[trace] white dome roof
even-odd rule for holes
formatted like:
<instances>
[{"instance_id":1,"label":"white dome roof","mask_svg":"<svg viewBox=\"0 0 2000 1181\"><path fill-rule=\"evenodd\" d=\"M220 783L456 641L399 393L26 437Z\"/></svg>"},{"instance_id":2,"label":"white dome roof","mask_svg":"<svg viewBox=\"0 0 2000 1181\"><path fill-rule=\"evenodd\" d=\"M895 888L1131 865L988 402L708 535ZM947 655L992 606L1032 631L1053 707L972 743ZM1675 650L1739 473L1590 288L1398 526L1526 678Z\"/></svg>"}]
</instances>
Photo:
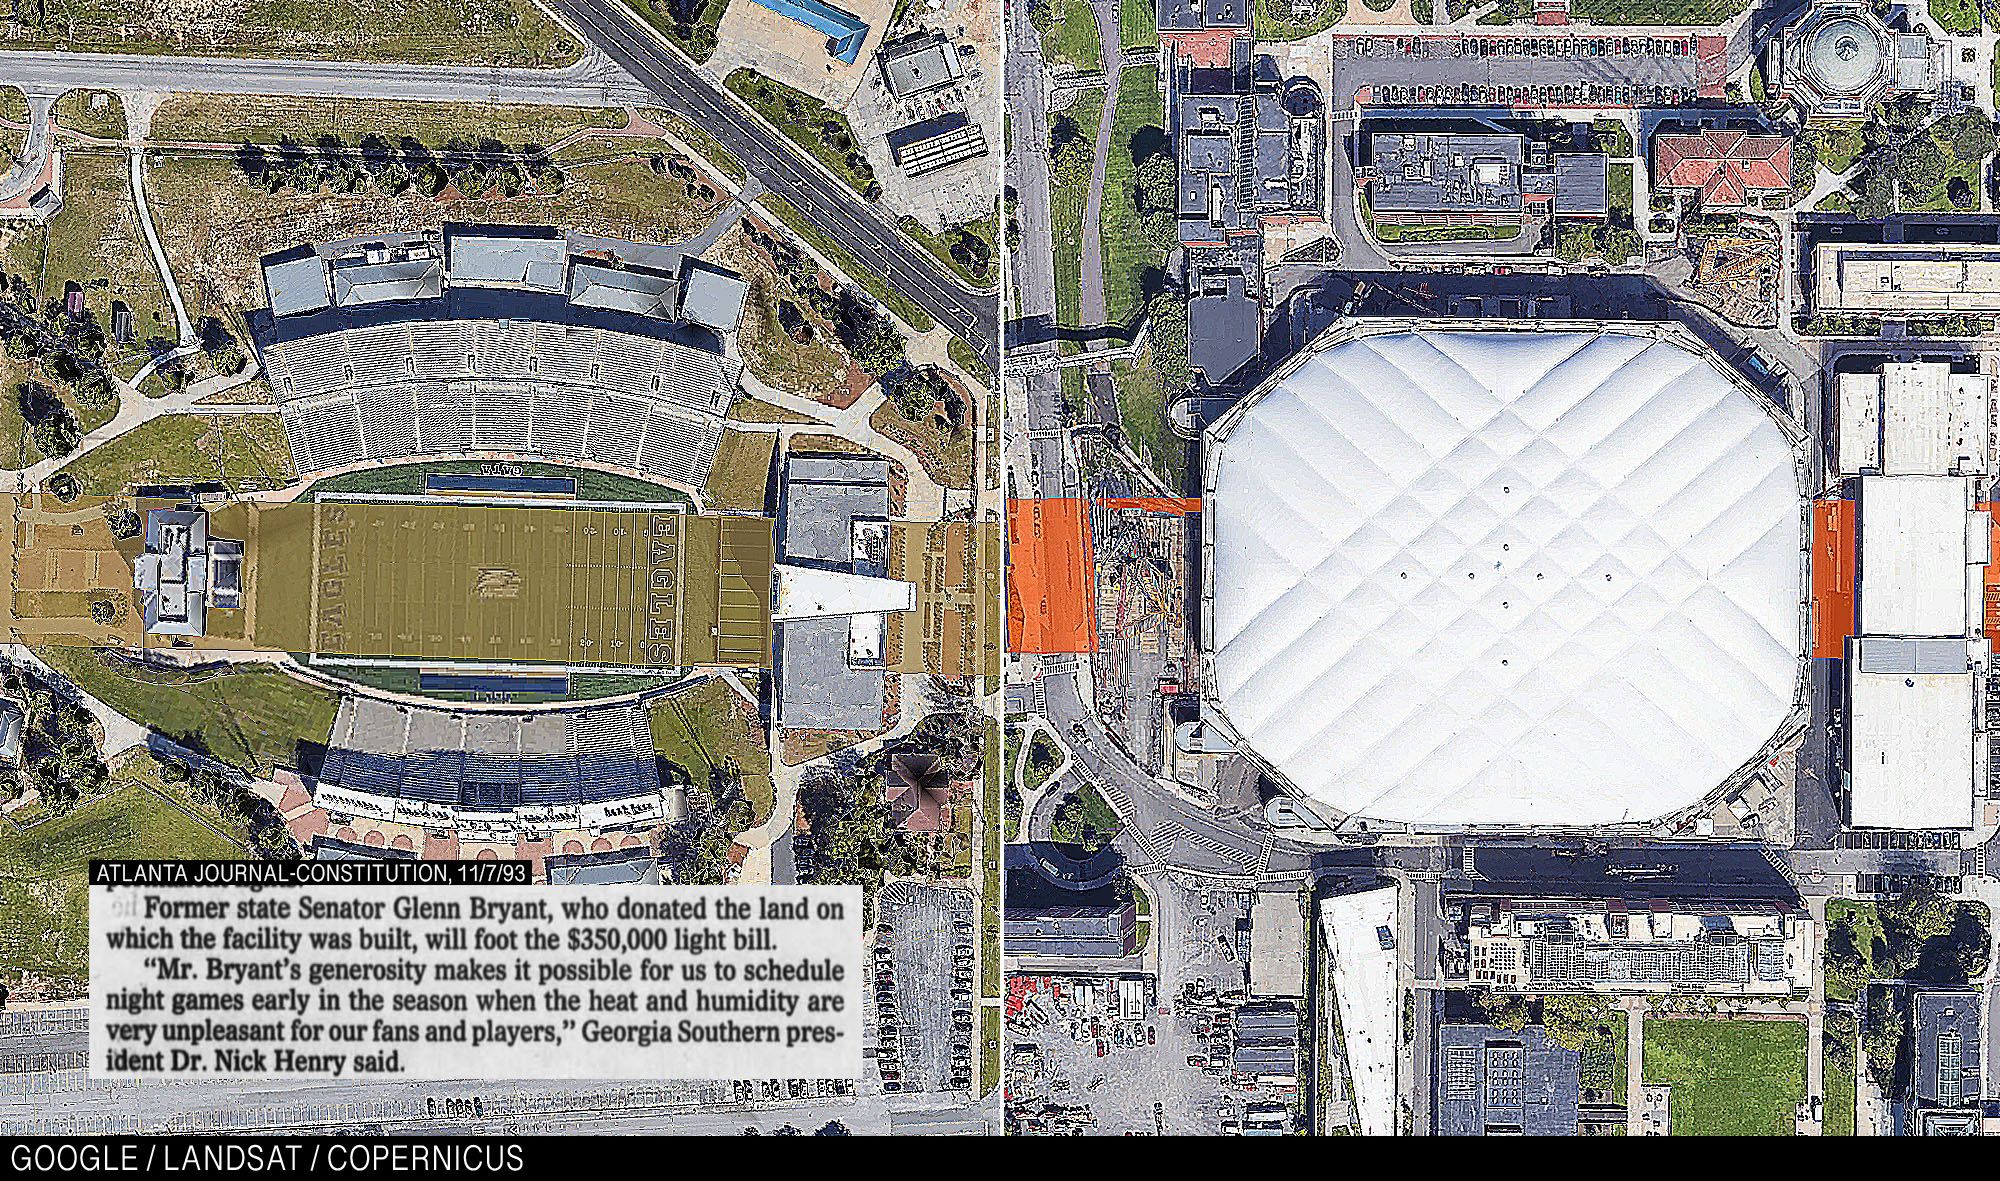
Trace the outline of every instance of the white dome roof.
<instances>
[{"instance_id":1,"label":"white dome roof","mask_svg":"<svg viewBox=\"0 0 2000 1181\"><path fill-rule=\"evenodd\" d=\"M1802 507L1790 441L1768 412L1702 356L1670 341L1615 331L1420 330L1360 335L1313 355L1217 428L1209 468L1213 663L1208 698L1242 739L1302 791L1344 812L1415 824L1602 824L1651 820L1696 802L1758 752L1791 710L1801 651Z\"/></svg>"}]
</instances>

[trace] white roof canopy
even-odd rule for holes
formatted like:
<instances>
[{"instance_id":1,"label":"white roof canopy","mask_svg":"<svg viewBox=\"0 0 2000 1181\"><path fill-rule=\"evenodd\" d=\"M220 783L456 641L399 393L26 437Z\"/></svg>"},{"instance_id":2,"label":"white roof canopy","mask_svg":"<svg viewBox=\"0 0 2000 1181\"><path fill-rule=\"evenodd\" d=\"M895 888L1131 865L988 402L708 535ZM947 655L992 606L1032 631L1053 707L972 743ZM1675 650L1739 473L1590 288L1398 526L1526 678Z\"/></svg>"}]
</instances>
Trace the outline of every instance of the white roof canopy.
<instances>
[{"instance_id":1,"label":"white roof canopy","mask_svg":"<svg viewBox=\"0 0 2000 1181\"><path fill-rule=\"evenodd\" d=\"M1756 755L1792 709L1802 653L1803 512L1791 441L1768 411L1701 354L1656 331L1407 329L1377 325L1310 356L1216 426L1208 461L1210 707L1256 752L1306 794L1351 814L1415 824L1602 824L1651 820L1695 803Z\"/></svg>"}]
</instances>

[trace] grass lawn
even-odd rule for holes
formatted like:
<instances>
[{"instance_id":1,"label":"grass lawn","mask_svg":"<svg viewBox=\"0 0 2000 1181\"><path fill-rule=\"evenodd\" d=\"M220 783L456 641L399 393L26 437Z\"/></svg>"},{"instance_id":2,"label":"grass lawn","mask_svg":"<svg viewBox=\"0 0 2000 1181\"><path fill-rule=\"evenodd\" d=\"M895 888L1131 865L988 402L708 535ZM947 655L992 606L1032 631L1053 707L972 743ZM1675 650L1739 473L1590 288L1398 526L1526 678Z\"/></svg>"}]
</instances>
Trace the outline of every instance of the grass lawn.
<instances>
[{"instance_id":1,"label":"grass lawn","mask_svg":"<svg viewBox=\"0 0 2000 1181\"><path fill-rule=\"evenodd\" d=\"M1868 979L1873 977L1873 949L1883 934L1878 912L1874 903L1835 899L1829 901L1826 908L1827 930L1830 934L1835 928L1851 928L1864 965L1858 975L1850 975L1843 971L1828 970L1825 977L1825 994L1828 1001L1856 1001ZM1831 969L1835 958L1828 954L1825 959ZM1830 946L1831 938L1822 942Z\"/></svg>"},{"instance_id":2,"label":"grass lawn","mask_svg":"<svg viewBox=\"0 0 2000 1181\"><path fill-rule=\"evenodd\" d=\"M25 145L26 135L25 126L31 114L22 91L16 87L0 85L0 122L21 125L19 130L0 127L0 172L9 169L17 161Z\"/></svg>"},{"instance_id":3,"label":"grass lawn","mask_svg":"<svg viewBox=\"0 0 2000 1181\"><path fill-rule=\"evenodd\" d=\"M1835 174L1843 173L1853 166L1866 148L1866 141L1858 124L1831 124L1808 129L1807 134L1815 144L1820 165Z\"/></svg>"},{"instance_id":4,"label":"grass lawn","mask_svg":"<svg viewBox=\"0 0 2000 1181\"><path fill-rule=\"evenodd\" d=\"M1318 0L1309 14L1295 17L1292 0L1253 0L1252 29L1257 40L1276 41L1296 40L1325 30L1343 18L1346 10L1345 0Z\"/></svg>"},{"instance_id":5,"label":"grass lawn","mask_svg":"<svg viewBox=\"0 0 2000 1181\"><path fill-rule=\"evenodd\" d=\"M754 432L724 429L705 489L709 509L763 512L777 438L776 432Z\"/></svg>"},{"instance_id":6,"label":"grass lawn","mask_svg":"<svg viewBox=\"0 0 2000 1181\"><path fill-rule=\"evenodd\" d=\"M1003 1046L1001 1009L993 1006L982 1006L980 1014L981 1036L981 1068L978 1094L987 1096L999 1085L1001 1072L1001 1057Z\"/></svg>"},{"instance_id":7,"label":"grass lawn","mask_svg":"<svg viewBox=\"0 0 2000 1181\"><path fill-rule=\"evenodd\" d=\"M1100 220L1100 231L1104 261L1105 322L1112 325L1127 325L1137 316L1145 303L1147 277L1163 269L1168 251L1164 244L1149 240L1144 233L1134 195L1137 171L1136 151L1151 151L1149 144L1165 145L1165 111L1154 64L1123 69L1119 80Z\"/></svg>"},{"instance_id":8,"label":"grass lawn","mask_svg":"<svg viewBox=\"0 0 2000 1181\"><path fill-rule=\"evenodd\" d=\"M1040 0L1048 5L1048 15L1036 17L1037 28L1041 30L1043 55L1051 69L1067 65L1080 74L1103 70L1102 53L1098 29L1089 0Z\"/></svg>"},{"instance_id":9,"label":"grass lawn","mask_svg":"<svg viewBox=\"0 0 2000 1181\"><path fill-rule=\"evenodd\" d=\"M1132 446L1173 489L1184 489L1187 477L1187 443L1174 432L1167 416L1168 399L1174 394L1156 367L1154 350L1149 346L1137 359L1112 361L1111 376L1125 437Z\"/></svg>"},{"instance_id":10,"label":"grass lawn","mask_svg":"<svg viewBox=\"0 0 2000 1181\"><path fill-rule=\"evenodd\" d=\"M494 465L484 460L456 460L411 463L351 472L315 482L308 493L313 499L329 493L353 493L358 492L415 495L423 494L428 476L435 474L475 474L490 470ZM503 465L508 472L531 476L574 477L579 499L689 505L691 500L680 490L617 473L543 463L513 462Z\"/></svg>"},{"instance_id":11,"label":"grass lawn","mask_svg":"<svg viewBox=\"0 0 2000 1181\"><path fill-rule=\"evenodd\" d=\"M994 290L998 283L998 255L994 240L998 229L997 201L995 212L961 227L956 227L941 234L932 232L913 216L905 215L898 224L903 233L935 256L956 275L978 290ZM985 243L989 260L987 272L981 275L952 254L952 244L958 240L962 232Z\"/></svg>"},{"instance_id":12,"label":"grass lawn","mask_svg":"<svg viewBox=\"0 0 2000 1181\"><path fill-rule=\"evenodd\" d=\"M728 89L809 154L820 160L834 176L846 182L856 193L867 197L876 184L874 172L861 151L851 126L843 113L829 108L815 98L746 67L735 69L723 80Z\"/></svg>"},{"instance_id":13,"label":"grass lawn","mask_svg":"<svg viewBox=\"0 0 2000 1181\"><path fill-rule=\"evenodd\" d=\"M1058 326L1080 327L1081 261L1082 223L1088 193L1096 132L1104 100L1101 92L1080 93L1070 108L1057 118L1074 124L1076 139L1065 145L1055 159L1050 191Z\"/></svg>"},{"instance_id":14,"label":"grass lawn","mask_svg":"<svg viewBox=\"0 0 2000 1181\"><path fill-rule=\"evenodd\" d=\"M954 335L947 344L947 354L951 361L959 367L965 375L984 386L991 387L992 381L990 370L976 349L962 338Z\"/></svg>"},{"instance_id":15,"label":"grass lawn","mask_svg":"<svg viewBox=\"0 0 2000 1181\"><path fill-rule=\"evenodd\" d=\"M739 161L710 132L695 125L677 114L660 109L650 108L645 112L648 118L683 140L726 176L739 185L746 181L747 173Z\"/></svg>"},{"instance_id":16,"label":"grass lawn","mask_svg":"<svg viewBox=\"0 0 2000 1181\"><path fill-rule=\"evenodd\" d=\"M859 261L846 247L822 232L786 201L774 194L768 193L758 199L769 211L848 278L861 286L894 315L917 332L927 332L935 326L935 321L909 298Z\"/></svg>"},{"instance_id":17,"label":"grass lawn","mask_svg":"<svg viewBox=\"0 0 2000 1181\"><path fill-rule=\"evenodd\" d=\"M76 459L61 470L77 480L85 494L111 495L141 484L218 480L237 490L279 488L297 480L293 458L278 414L235 415L169 414L149 421Z\"/></svg>"},{"instance_id":18,"label":"grass lawn","mask_svg":"<svg viewBox=\"0 0 2000 1181\"><path fill-rule=\"evenodd\" d=\"M1127 49L1154 49L1159 45L1156 10L1153 0L1120 0L1119 23L1122 46Z\"/></svg>"},{"instance_id":19,"label":"grass lawn","mask_svg":"<svg viewBox=\"0 0 2000 1181\"><path fill-rule=\"evenodd\" d=\"M1977 34L1981 28L1980 10L1975 0L1927 0L1928 11L1937 24L1948 33L1959 35Z\"/></svg>"},{"instance_id":20,"label":"grass lawn","mask_svg":"<svg viewBox=\"0 0 2000 1181\"><path fill-rule=\"evenodd\" d=\"M1674 1135L1703 1136L1792 1135L1795 1105L1805 1097L1807 1023L1803 1021L1768 1021L1690 1018L1647 1019L1644 1024L1643 1082L1672 1085L1670 1112Z\"/></svg>"},{"instance_id":21,"label":"grass lawn","mask_svg":"<svg viewBox=\"0 0 2000 1181\"><path fill-rule=\"evenodd\" d=\"M115 92L80 89L67 92L58 99L54 110L55 122L63 128L101 139L122 140L127 138L129 131L121 99Z\"/></svg>"},{"instance_id":22,"label":"grass lawn","mask_svg":"<svg viewBox=\"0 0 2000 1181\"><path fill-rule=\"evenodd\" d=\"M10 47L153 53L267 56L279 45L285 56L315 59L533 66L556 66L576 60L579 47L530 0L239 0L228 5L194 10L168 5L135 6L115 0L51 0L17 9L23 33Z\"/></svg>"},{"instance_id":23,"label":"grass lawn","mask_svg":"<svg viewBox=\"0 0 2000 1181\"><path fill-rule=\"evenodd\" d=\"M153 670L121 662L113 666L91 648L45 647L34 650L52 668L112 708L189 747L236 766L266 775L279 766L297 767L301 744L324 744L330 735L338 701L337 694L265 665L222 671Z\"/></svg>"},{"instance_id":24,"label":"grass lawn","mask_svg":"<svg viewBox=\"0 0 2000 1181\"><path fill-rule=\"evenodd\" d=\"M1612 225L1631 226L1633 222L1635 184L1634 179L1634 164L1627 162L1609 164L1607 171L1607 178L1609 209Z\"/></svg>"},{"instance_id":25,"label":"grass lawn","mask_svg":"<svg viewBox=\"0 0 2000 1181\"><path fill-rule=\"evenodd\" d=\"M941 485L951 488L969 489L972 485L973 441L970 430L962 430L954 434L936 415L920 423L906 418L893 400L886 400L870 417L870 424L879 432L911 449L917 456L927 474Z\"/></svg>"},{"instance_id":26,"label":"grass lawn","mask_svg":"<svg viewBox=\"0 0 2000 1181\"><path fill-rule=\"evenodd\" d=\"M649 703L656 754L685 771L696 784L706 784L715 768L733 760L754 813L753 826L769 817L774 805L774 789L764 731L755 724L754 711L722 679L711 679L685 691Z\"/></svg>"},{"instance_id":27,"label":"grass lawn","mask_svg":"<svg viewBox=\"0 0 2000 1181\"><path fill-rule=\"evenodd\" d=\"M497 140L513 148L532 143L546 147L579 130L625 127L626 113L614 108L364 100L311 96L247 96L186 94L169 95L154 117L150 138L156 141L275 143L285 136L309 145L326 135L338 136L352 147L373 132L394 141L406 136L436 148L455 138Z\"/></svg>"},{"instance_id":28,"label":"grass lawn","mask_svg":"<svg viewBox=\"0 0 2000 1181\"><path fill-rule=\"evenodd\" d=\"M1002 780L1004 752L999 723L989 718L986 722L982 766L982 878L980 928L981 996L999 998L1002 987L1001 907L1002 903L1001 877L1003 856L1001 834L1004 797Z\"/></svg>"},{"instance_id":29,"label":"grass lawn","mask_svg":"<svg viewBox=\"0 0 2000 1181\"><path fill-rule=\"evenodd\" d=\"M113 151L74 150L64 153L63 208L41 235L22 234L9 252L9 269L37 281L42 301L60 301L71 282L83 291L86 307L108 331L114 303L124 302L133 311L135 344L123 351L137 355L151 337L177 340L178 332L167 296L140 228L132 195L127 156Z\"/></svg>"},{"instance_id":30,"label":"grass lawn","mask_svg":"<svg viewBox=\"0 0 2000 1181\"><path fill-rule=\"evenodd\" d=\"M1596 24L1623 25L1719 25L1747 8L1748 0L1576 0L1571 9L1571 20Z\"/></svg>"},{"instance_id":31,"label":"grass lawn","mask_svg":"<svg viewBox=\"0 0 2000 1181\"><path fill-rule=\"evenodd\" d=\"M712 56L717 44L717 29L730 0L630 0L629 7L698 62L705 62ZM689 9L692 4L699 4L690 18Z\"/></svg>"},{"instance_id":32,"label":"grass lawn","mask_svg":"<svg viewBox=\"0 0 2000 1181\"><path fill-rule=\"evenodd\" d=\"M240 859L244 850L160 793L152 759L141 757L113 774L114 789L103 797L25 829L0 820L0 979L25 971L54 976L88 976L88 864L91 859ZM210 824L221 826L221 818L209 817Z\"/></svg>"}]
</instances>

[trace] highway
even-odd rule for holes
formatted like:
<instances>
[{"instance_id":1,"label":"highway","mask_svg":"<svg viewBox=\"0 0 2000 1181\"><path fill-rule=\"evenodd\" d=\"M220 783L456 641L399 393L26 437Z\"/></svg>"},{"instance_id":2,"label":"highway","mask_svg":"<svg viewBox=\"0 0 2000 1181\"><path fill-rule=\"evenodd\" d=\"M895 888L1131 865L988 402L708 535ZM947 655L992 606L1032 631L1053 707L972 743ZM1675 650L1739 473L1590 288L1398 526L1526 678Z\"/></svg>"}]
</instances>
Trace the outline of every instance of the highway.
<instances>
[{"instance_id":1,"label":"highway","mask_svg":"<svg viewBox=\"0 0 2000 1181\"><path fill-rule=\"evenodd\" d=\"M139 94L176 92L334 96L365 99L594 106L662 105L714 135L754 178L951 331L975 347L990 365L997 359L998 299L964 287L931 255L901 235L887 216L871 207L659 40L626 8L603 0L551 0L550 7L595 49L575 64L556 70L99 53L0 52L0 77L31 95L54 95L80 86Z\"/></svg>"},{"instance_id":2,"label":"highway","mask_svg":"<svg viewBox=\"0 0 2000 1181\"><path fill-rule=\"evenodd\" d=\"M373 63L41 51L0 51L0 78L33 94L56 94L82 87L133 93L263 94L297 96L332 96L362 99L593 106L620 106L648 101L648 92L602 55L589 55L561 69L408 65Z\"/></svg>"},{"instance_id":3,"label":"highway","mask_svg":"<svg viewBox=\"0 0 2000 1181\"><path fill-rule=\"evenodd\" d=\"M990 365L996 358L999 301L995 295L974 293L953 279L934 258L903 236L885 217L803 155L798 148L753 115L666 45L621 5L594 0L548 0L550 9L651 93L655 101L712 134L753 177L854 254L861 264L896 287L945 327L977 348Z\"/></svg>"}]
</instances>

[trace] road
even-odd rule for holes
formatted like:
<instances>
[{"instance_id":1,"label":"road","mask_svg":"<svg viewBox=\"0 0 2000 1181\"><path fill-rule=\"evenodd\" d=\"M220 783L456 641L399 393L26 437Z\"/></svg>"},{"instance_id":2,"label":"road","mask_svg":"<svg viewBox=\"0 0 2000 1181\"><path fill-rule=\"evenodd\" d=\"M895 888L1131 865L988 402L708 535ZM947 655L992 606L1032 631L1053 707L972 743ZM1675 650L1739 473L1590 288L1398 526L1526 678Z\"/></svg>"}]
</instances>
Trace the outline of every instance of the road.
<instances>
[{"instance_id":1,"label":"road","mask_svg":"<svg viewBox=\"0 0 2000 1181\"><path fill-rule=\"evenodd\" d=\"M56 94L83 87L124 92L335 96L364 99L591 106L620 106L648 101L648 92L608 58L595 53L561 69L403 65L399 64L41 51L0 51L0 77L32 94Z\"/></svg>"},{"instance_id":2,"label":"road","mask_svg":"<svg viewBox=\"0 0 2000 1181\"><path fill-rule=\"evenodd\" d=\"M621 5L593 0L548 0L548 6L594 47L642 85L656 101L714 136L759 183L853 253L863 266L896 287L941 324L979 350L990 366L996 357L999 316L996 296L975 293L950 277L938 261L904 237L882 213L867 204L698 71Z\"/></svg>"},{"instance_id":3,"label":"road","mask_svg":"<svg viewBox=\"0 0 2000 1181\"><path fill-rule=\"evenodd\" d=\"M307 95L499 104L618 106L658 103L715 136L755 180L798 210L809 222L851 251L863 267L880 276L994 363L999 318L996 298L973 292L952 278L939 262L900 234L893 224L695 69L620 5L599 0L551 0L550 7L595 49L578 62L558 70L55 52L0 52L0 77L32 94L57 94L79 86L127 92Z\"/></svg>"}]
</instances>

